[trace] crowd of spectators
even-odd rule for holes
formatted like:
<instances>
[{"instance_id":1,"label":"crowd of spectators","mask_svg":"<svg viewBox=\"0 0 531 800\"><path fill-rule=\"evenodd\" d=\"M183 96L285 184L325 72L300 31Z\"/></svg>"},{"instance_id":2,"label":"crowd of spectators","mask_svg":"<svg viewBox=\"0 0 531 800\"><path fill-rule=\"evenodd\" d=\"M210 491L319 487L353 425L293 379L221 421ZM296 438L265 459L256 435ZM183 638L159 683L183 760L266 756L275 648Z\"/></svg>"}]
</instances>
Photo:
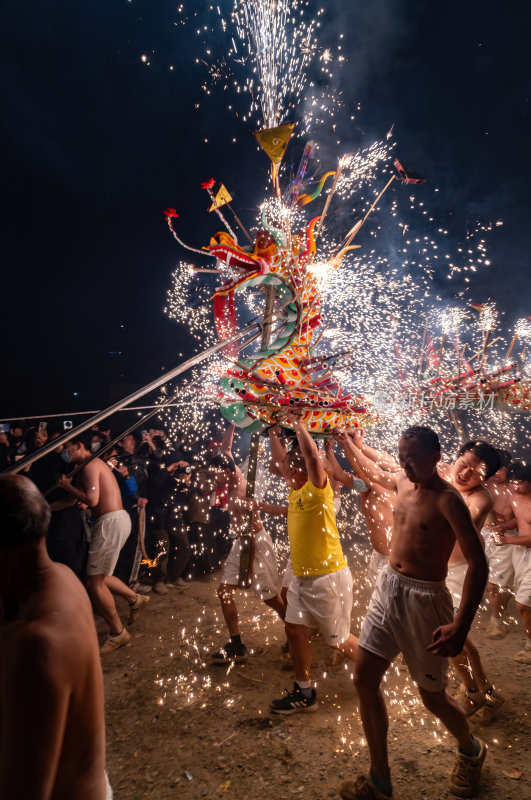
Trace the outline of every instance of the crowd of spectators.
<instances>
[{"instance_id":1,"label":"crowd of spectators","mask_svg":"<svg viewBox=\"0 0 531 800\"><path fill-rule=\"evenodd\" d=\"M126 434L113 447L107 447L114 437L106 424L92 427L84 436L86 448L96 455L102 450L101 456L112 469L120 488L123 506L132 519L132 532L122 550L114 574L139 593L151 590L165 595L171 585L186 588L191 581L219 568L231 547L227 501L227 470L231 470L231 459L222 454L222 437L214 433L201 440L186 432L179 432L171 442L166 430L153 428ZM47 540L48 553L53 560L66 564L83 580L92 524L91 512L57 484L58 479L72 470L67 449L60 444L56 449L35 461L23 473L35 483L50 503L52 514ZM65 431L52 423L26 427L21 423L13 423L0 432L0 471L59 437Z\"/></svg>"}]
</instances>

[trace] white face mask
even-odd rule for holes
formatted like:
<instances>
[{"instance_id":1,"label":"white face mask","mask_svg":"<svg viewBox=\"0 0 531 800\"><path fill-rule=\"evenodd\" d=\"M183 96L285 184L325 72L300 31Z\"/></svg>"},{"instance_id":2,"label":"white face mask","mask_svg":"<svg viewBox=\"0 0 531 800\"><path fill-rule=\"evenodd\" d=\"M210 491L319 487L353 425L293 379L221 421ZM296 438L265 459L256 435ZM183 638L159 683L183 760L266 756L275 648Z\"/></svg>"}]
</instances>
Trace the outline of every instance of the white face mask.
<instances>
[{"instance_id":1,"label":"white face mask","mask_svg":"<svg viewBox=\"0 0 531 800\"><path fill-rule=\"evenodd\" d=\"M96 441L91 443L91 451L92 453L96 453L101 447L101 443L100 441Z\"/></svg>"},{"instance_id":2,"label":"white face mask","mask_svg":"<svg viewBox=\"0 0 531 800\"><path fill-rule=\"evenodd\" d=\"M60 454L62 459L68 464L72 463L72 458L68 451L65 449L63 449Z\"/></svg>"},{"instance_id":3,"label":"white face mask","mask_svg":"<svg viewBox=\"0 0 531 800\"><path fill-rule=\"evenodd\" d=\"M366 492L369 488L369 486L362 480L356 477L353 481L354 488L359 492L361 493Z\"/></svg>"}]
</instances>

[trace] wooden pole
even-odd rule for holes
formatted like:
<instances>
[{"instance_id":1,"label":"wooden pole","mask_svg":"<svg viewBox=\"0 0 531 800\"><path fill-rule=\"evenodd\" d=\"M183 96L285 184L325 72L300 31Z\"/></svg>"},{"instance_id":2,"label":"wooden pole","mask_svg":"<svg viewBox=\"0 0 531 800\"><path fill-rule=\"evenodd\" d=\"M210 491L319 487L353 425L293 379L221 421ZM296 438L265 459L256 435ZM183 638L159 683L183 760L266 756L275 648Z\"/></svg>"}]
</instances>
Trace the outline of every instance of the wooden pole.
<instances>
[{"instance_id":1,"label":"wooden pole","mask_svg":"<svg viewBox=\"0 0 531 800\"><path fill-rule=\"evenodd\" d=\"M230 203L227 203L228 207L231 211L237 223L250 243L255 244L251 236L245 227L232 207Z\"/></svg>"},{"instance_id":2,"label":"wooden pole","mask_svg":"<svg viewBox=\"0 0 531 800\"><path fill-rule=\"evenodd\" d=\"M252 507L246 511L245 532L242 534L238 584L239 588L248 588L251 582L251 574L253 566L254 546L254 539L252 530L253 524L253 511ZM246 497L252 501L254 500L260 438L260 434L254 432L251 436L247 476ZM262 327L261 350L265 350L269 344L275 300L275 287L269 284L265 289L264 323Z\"/></svg>"}]
</instances>

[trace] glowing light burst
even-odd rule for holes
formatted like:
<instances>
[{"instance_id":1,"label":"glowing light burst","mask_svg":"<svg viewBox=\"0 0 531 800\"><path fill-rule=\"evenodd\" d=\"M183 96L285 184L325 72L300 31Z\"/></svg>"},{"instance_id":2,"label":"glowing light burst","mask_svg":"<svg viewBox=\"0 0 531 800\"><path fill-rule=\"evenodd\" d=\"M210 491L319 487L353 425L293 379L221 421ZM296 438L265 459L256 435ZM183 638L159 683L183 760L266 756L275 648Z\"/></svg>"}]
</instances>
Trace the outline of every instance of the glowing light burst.
<instances>
[{"instance_id":1,"label":"glowing light burst","mask_svg":"<svg viewBox=\"0 0 531 800\"><path fill-rule=\"evenodd\" d=\"M317 24L315 20L306 18L309 3L305 0L235 0L232 15L237 34L247 52L251 73L246 79L244 86L253 99L251 103L250 114L261 110L261 122L264 127L274 127L284 120L288 111L295 108L302 95L307 79L306 71L313 54L312 38ZM237 53L235 46L228 54L234 57Z\"/></svg>"}]
</instances>

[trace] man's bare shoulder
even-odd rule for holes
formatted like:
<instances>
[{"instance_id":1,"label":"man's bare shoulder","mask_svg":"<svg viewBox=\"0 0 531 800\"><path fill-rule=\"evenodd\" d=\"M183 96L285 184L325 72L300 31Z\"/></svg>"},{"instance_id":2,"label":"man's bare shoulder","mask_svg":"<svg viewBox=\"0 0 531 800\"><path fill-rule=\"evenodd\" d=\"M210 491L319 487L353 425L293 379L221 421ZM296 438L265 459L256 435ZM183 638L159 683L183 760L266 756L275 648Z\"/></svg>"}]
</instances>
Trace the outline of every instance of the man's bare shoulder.
<instances>
[{"instance_id":1,"label":"man's bare shoulder","mask_svg":"<svg viewBox=\"0 0 531 800\"><path fill-rule=\"evenodd\" d=\"M48 687L64 684L67 690L69 683L68 672L66 668L65 649L65 639L57 625L50 624L50 620L45 619L35 619L25 623L18 623L8 626L4 640L5 650L3 675L7 688L25 684L29 680L38 681L40 685Z\"/></svg>"}]
</instances>

